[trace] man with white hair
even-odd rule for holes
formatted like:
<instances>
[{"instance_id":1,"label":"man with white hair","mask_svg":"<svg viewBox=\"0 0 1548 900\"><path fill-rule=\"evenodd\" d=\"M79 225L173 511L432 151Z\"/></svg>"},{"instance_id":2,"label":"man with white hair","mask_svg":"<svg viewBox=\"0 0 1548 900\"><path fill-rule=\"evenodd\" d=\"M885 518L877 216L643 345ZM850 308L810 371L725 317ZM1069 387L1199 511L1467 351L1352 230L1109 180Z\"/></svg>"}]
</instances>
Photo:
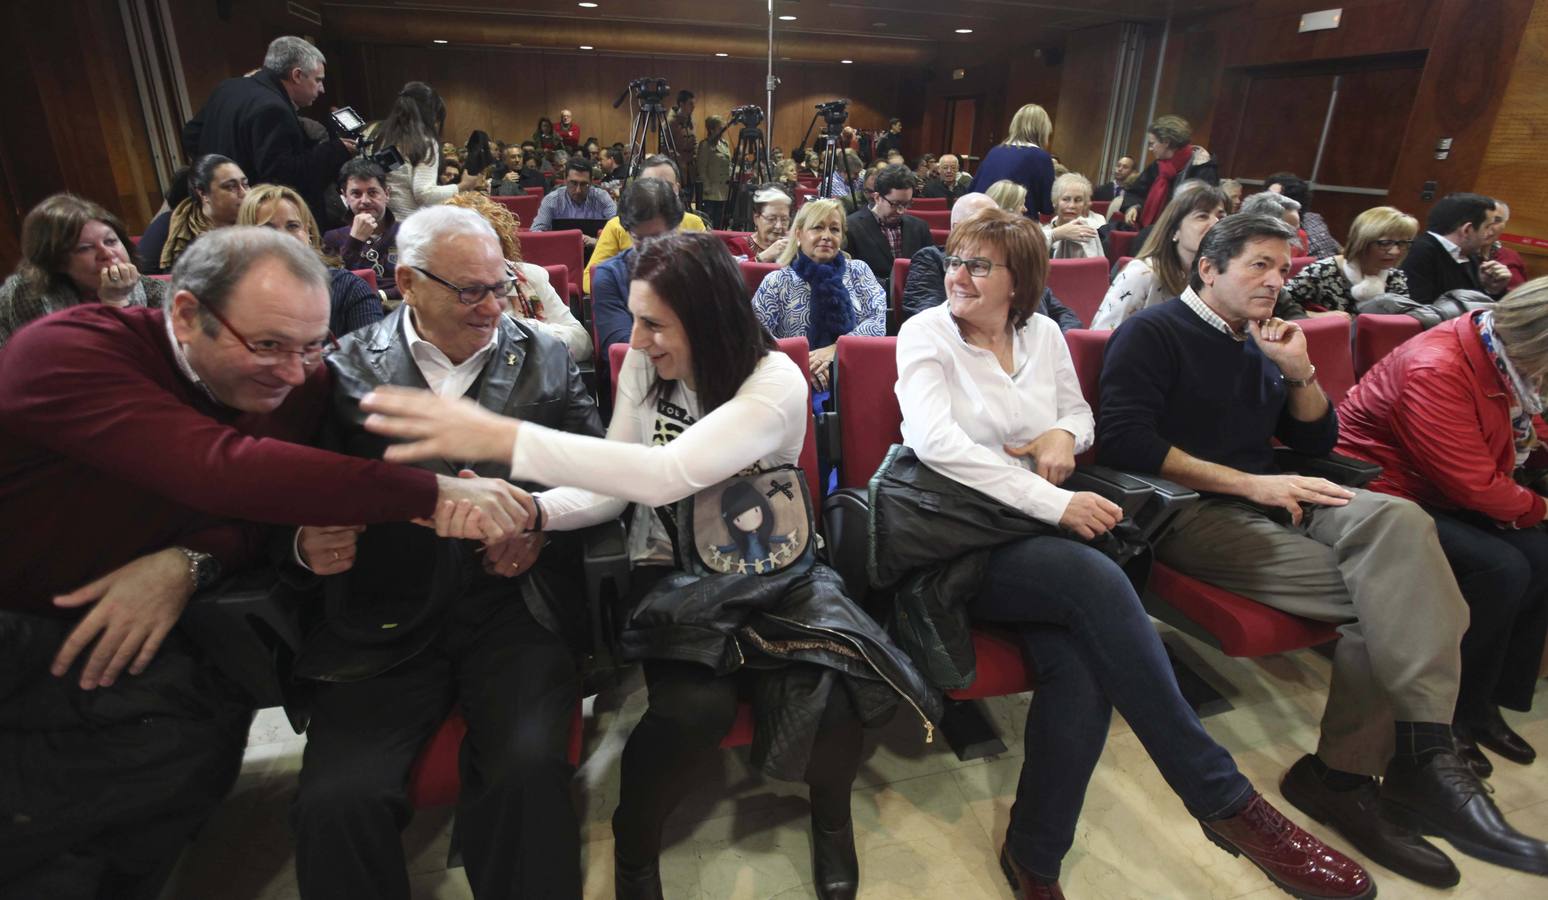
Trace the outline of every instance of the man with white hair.
<instances>
[{"instance_id":1,"label":"man with white hair","mask_svg":"<svg viewBox=\"0 0 1548 900\"><path fill-rule=\"evenodd\" d=\"M946 294L944 280L946 258L941 248L932 244L922 248L912 256L901 302L904 319L945 302ZM1037 311L1054 319L1063 332L1086 327L1076 314L1059 301L1046 286ZM952 229L982 210L996 207L995 201L982 192L976 192L962 195L952 207L950 222Z\"/></svg>"},{"instance_id":2,"label":"man with white hair","mask_svg":"<svg viewBox=\"0 0 1548 900\"><path fill-rule=\"evenodd\" d=\"M941 156L937 162L936 171L926 181L920 195L927 198L945 198L951 203L969 191L972 183L972 176L960 171L960 161L955 155L948 153Z\"/></svg>"},{"instance_id":3,"label":"man with white hair","mask_svg":"<svg viewBox=\"0 0 1548 900\"><path fill-rule=\"evenodd\" d=\"M570 797L569 728L580 690L571 645L587 632L578 583L579 546L569 532L544 535L539 504L521 491L534 516L530 530L487 545L437 537L412 525L305 527L296 535L296 563L326 578L328 621L305 642L296 673L318 681L293 817L297 840L297 874L303 898L407 898L409 885L399 832L412 814L405 784L418 751L457 705L467 722L457 823L474 897L574 898L580 896L579 825ZM329 440L349 455L378 458L391 442L365 430L360 400L382 384L427 388L442 396L465 397L501 414L573 433L601 436L601 419L564 344L504 313L515 285L493 228L471 209L431 205L406 218L399 229L397 281L404 303L384 320L347 335L326 361L335 378ZM441 476L509 476L509 466L438 460L421 465Z\"/></svg>"},{"instance_id":4,"label":"man with white hair","mask_svg":"<svg viewBox=\"0 0 1548 900\"><path fill-rule=\"evenodd\" d=\"M182 128L182 147L189 160L214 152L234 159L253 184L268 183L288 185L301 193L319 224L331 223L325 205L326 194L340 168L355 151L355 141L343 137L314 143L305 136L298 112L312 105L324 91L325 57L315 46L296 36L281 36L270 42L261 69L249 77L230 78L220 82L199 113Z\"/></svg>"}]
</instances>

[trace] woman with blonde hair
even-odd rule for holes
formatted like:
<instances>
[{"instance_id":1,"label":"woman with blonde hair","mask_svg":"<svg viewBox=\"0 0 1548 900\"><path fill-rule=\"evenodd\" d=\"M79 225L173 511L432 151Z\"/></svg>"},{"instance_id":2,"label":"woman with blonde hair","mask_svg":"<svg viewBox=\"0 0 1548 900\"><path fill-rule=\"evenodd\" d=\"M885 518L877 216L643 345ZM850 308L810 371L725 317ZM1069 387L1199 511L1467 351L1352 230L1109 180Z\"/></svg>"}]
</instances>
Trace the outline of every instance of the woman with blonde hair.
<instances>
[{"instance_id":1,"label":"woman with blonde hair","mask_svg":"<svg viewBox=\"0 0 1548 900\"><path fill-rule=\"evenodd\" d=\"M1027 189L1023 186L1007 178L992 184L985 193L1000 209L1019 215L1025 215L1027 211L1026 203Z\"/></svg>"},{"instance_id":2,"label":"woman with blonde hair","mask_svg":"<svg viewBox=\"0 0 1548 900\"><path fill-rule=\"evenodd\" d=\"M1052 258L1093 258L1105 256L1105 252L1099 230L1105 223L1104 218L1091 212L1092 184L1086 177L1077 173L1066 173L1056 178L1052 190L1052 199L1055 210L1053 219L1042 226Z\"/></svg>"},{"instance_id":3,"label":"woman with blonde hair","mask_svg":"<svg viewBox=\"0 0 1548 900\"><path fill-rule=\"evenodd\" d=\"M809 201L798 212L791 227L792 238L777 261L784 267L766 276L753 297L752 304L757 317L776 338L805 336L810 346L810 378L819 391L827 389L837 338L845 334L886 335L886 294L867 264L844 253L845 221L842 204L835 199Z\"/></svg>"},{"instance_id":4,"label":"woman with blonde hair","mask_svg":"<svg viewBox=\"0 0 1548 900\"><path fill-rule=\"evenodd\" d=\"M1052 158L1046 148L1052 129L1052 122L1045 110L1037 104L1026 104L1013 116L1005 141L990 150L981 162L972 182L971 191L989 193L989 187L1002 180L1009 179L1027 190L1029 217L1042 213L1052 214L1051 191L1055 177Z\"/></svg>"},{"instance_id":5,"label":"woman with blonde hair","mask_svg":"<svg viewBox=\"0 0 1548 900\"><path fill-rule=\"evenodd\" d=\"M589 334L557 293L545 268L522 260L518 217L506 207L477 192L464 192L450 199L446 204L472 210L484 218L495 229L517 289L509 296L509 314L537 330L542 331L564 343L576 362L590 361L594 355L593 343Z\"/></svg>"},{"instance_id":6,"label":"woman with blonde hair","mask_svg":"<svg viewBox=\"0 0 1548 900\"><path fill-rule=\"evenodd\" d=\"M1417 220L1394 207L1382 206L1364 211L1351 223L1346 252L1311 262L1286 284L1285 289L1291 299L1313 315L1323 312L1339 312L1354 316L1358 304L1384 294L1408 297L1408 280L1400 266L1419 228Z\"/></svg>"},{"instance_id":7,"label":"woman with blonde hair","mask_svg":"<svg viewBox=\"0 0 1548 900\"><path fill-rule=\"evenodd\" d=\"M1213 225L1226 215L1230 199L1217 187L1200 182L1186 187L1173 198L1154 225L1136 257L1115 278L1093 320L1091 328L1101 330L1113 330L1138 311L1180 296L1186 287L1200 243Z\"/></svg>"},{"instance_id":8,"label":"woman with blonde hair","mask_svg":"<svg viewBox=\"0 0 1548 900\"><path fill-rule=\"evenodd\" d=\"M311 247L328 268L330 303L330 330L336 337L383 319L384 313L380 299L361 278L340 267L338 259L327 255L321 246L319 229L309 209L296 191L286 185L265 184L254 187L246 194L238 213L237 224L262 226L285 232Z\"/></svg>"}]
</instances>

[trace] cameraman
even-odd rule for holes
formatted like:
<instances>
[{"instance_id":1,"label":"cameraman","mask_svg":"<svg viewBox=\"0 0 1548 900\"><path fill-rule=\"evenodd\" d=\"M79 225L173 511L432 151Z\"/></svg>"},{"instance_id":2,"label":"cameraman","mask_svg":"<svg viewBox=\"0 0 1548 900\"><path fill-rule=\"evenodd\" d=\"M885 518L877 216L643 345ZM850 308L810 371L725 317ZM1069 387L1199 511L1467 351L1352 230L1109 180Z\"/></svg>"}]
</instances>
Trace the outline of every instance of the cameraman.
<instances>
[{"instance_id":1,"label":"cameraman","mask_svg":"<svg viewBox=\"0 0 1548 900\"><path fill-rule=\"evenodd\" d=\"M704 121L707 139L698 145L696 153L696 168L701 185L701 197L700 210L712 228L724 227L723 213L728 194L728 186L731 175L731 155L728 143L724 138L725 122L719 115L710 115Z\"/></svg>"},{"instance_id":2,"label":"cameraman","mask_svg":"<svg viewBox=\"0 0 1548 900\"><path fill-rule=\"evenodd\" d=\"M314 144L304 135L297 111L307 108L324 92L325 58L317 48L299 37L281 36L270 42L261 68L251 76L226 79L218 85L198 114L182 129L182 149L189 160L215 152L236 162L253 184L268 183L287 185L299 192L318 221L328 221L324 197L341 165L356 151L355 141L341 136Z\"/></svg>"}]
</instances>

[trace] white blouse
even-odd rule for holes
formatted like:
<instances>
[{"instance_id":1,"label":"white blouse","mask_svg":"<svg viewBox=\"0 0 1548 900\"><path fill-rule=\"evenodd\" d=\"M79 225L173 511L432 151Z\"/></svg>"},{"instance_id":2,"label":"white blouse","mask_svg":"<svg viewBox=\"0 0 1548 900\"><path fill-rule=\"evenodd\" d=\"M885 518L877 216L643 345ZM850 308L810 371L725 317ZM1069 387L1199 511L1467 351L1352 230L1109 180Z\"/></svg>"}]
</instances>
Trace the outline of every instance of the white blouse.
<instances>
[{"instance_id":1,"label":"white blouse","mask_svg":"<svg viewBox=\"0 0 1548 900\"><path fill-rule=\"evenodd\" d=\"M1120 271L1109 288L1091 324L1092 330L1113 330L1140 310L1166 302L1178 295L1168 293L1146 260L1136 258Z\"/></svg>"},{"instance_id":2,"label":"white blouse","mask_svg":"<svg viewBox=\"0 0 1548 900\"><path fill-rule=\"evenodd\" d=\"M1056 323L1046 316L1033 316L1013 336L1013 374L1005 373L993 353L965 342L946 303L915 315L904 323L897 339L898 378L895 389L903 416L903 440L926 465L1041 521L1058 525L1073 494L1036 474L1030 460L1011 456L1004 447L1024 445L1051 429L1061 428L1074 436L1076 454L1088 449L1094 441L1094 417L1081 392L1068 348Z\"/></svg>"},{"instance_id":3,"label":"white blouse","mask_svg":"<svg viewBox=\"0 0 1548 900\"><path fill-rule=\"evenodd\" d=\"M1082 242L1069 242L1078 244L1082 249L1086 258L1100 258L1106 256L1099 236L1094 235L1089 239ZM1085 216L1072 220L1085 223L1095 230L1105 226L1107 221L1095 213L1088 212ZM1055 221L1041 224L1044 234L1050 245L1049 251L1051 256L1055 254L1056 248L1052 237L1054 229L1061 226Z\"/></svg>"},{"instance_id":4,"label":"white blouse","mask_svg":"<svg viewBox=\"0 0 1548 900\"><path fill-rule=\"evenodd\" d=\"M401 222L419 208L445 203L458 192L457 184L439 185L438 178L441 167L439 147L432 158L418 165L404 164L387 173L386 183L389 190L388 204L395 217Z\"/></svg>"},{"instance_id":5,"label":"white blouse","mask_svg":"<svg viewBox=\"0 0 1548 900\"><path fill-rule=\"evenodd\" d=\"M541 305L544 319L540 320L516 316L512 309L507 312L523 323L558 339L566 345L574 361L583 362L590 360L594 354L594 346L590 335L582 324L575 318L568 305L559 295L551 283L547 270L535 264L523 262L513 264L519 269L529 291Z\"/></svg>"}]
</instances>

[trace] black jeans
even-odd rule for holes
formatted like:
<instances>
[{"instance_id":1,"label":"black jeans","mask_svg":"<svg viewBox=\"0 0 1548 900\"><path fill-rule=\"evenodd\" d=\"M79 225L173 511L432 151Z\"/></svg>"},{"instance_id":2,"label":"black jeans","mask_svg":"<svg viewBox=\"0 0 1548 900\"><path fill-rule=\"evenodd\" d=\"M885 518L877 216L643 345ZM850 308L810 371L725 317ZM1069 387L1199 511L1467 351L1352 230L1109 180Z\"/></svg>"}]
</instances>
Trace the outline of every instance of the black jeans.
<instances>
[{"instance_id":1,"label":"black jeans","mask_svg":"<svg viewBox=\"0 0 1548 900\"><path fill-rule=\"evenodd\" d=\"M1523 530L1503 529L1466 513L1445 513L1428 509L1434 518L1439 541L1470 610L1470 623L1461 643L1462 671L1454 721L1463 726L1482 725L1496 705L1523 711L1530 709L1548 625L1548 533L1539 527Z\"/></svg>"},{"instance_id":2,"label":"black jeans","mask_svg":"<svg viewBox=\"0 0 1548 900\"><path fill-rule=\"evenodd\" d=\"M1032 537L994 550L984 585L968 609L976 619L1016 626L1037 680L1025 730L1025 756L1007 838L1010 852L1025 869L1049 881L1058 877L1061 860L1071 846L1087 786L1101 754L1114 706L1124 716L1168 783L1195 817L1208 820L1236 814L1254 792L1227 752L1209 736L1181 695L1163 647L1129 580L1109 558L1086 545L1060 537Z\"/></svg>"},{"instance_id":3,"label":"black jeans","mask_svg":"<svg viewBox=\"0 0 1548 900\"><path fill-rule=\"evenodd\" d=\"M569 733L579 689L572 653L559 638L534 621L512 580L457 599L447 612L441 635L418 656L376 677L359 682L324 684L317 693L292 817L297 839L297 874L303 898L407 899L409 887L400 834L412 814L405 789L409 769L424 743L458 703L469 727L460 752L461 791L457 809L458 829L473 895L478 898L579 898L581 891L579 824L570 789L573 769L568 760Z\"/></svg>"}]
</instances>

